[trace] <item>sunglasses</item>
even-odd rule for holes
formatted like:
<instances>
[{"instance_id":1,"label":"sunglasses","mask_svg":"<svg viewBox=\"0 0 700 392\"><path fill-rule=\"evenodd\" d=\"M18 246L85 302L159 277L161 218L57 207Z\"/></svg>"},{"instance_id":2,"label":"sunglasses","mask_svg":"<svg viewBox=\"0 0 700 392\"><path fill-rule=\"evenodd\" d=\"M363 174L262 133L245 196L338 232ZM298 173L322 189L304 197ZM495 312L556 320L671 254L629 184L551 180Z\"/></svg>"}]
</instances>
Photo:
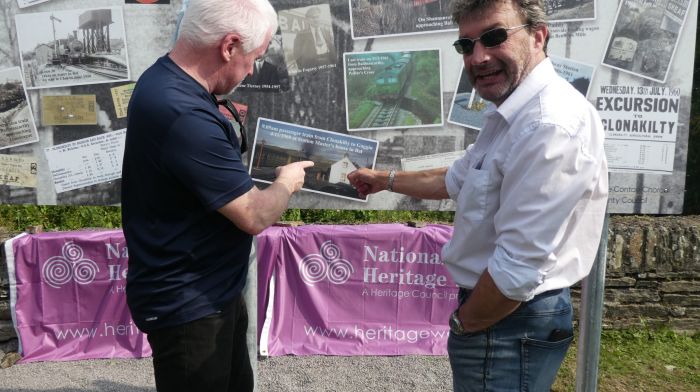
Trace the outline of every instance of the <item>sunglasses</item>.
<instances>
[{"instance_id":1,"label":"sunglasses","mask_svg":"<svg viewBox=\"0 0 700 392\"><path fill-rule=\"evenodd\" d=\"M474 47L477 41L481 41L482 45L486 48L490 48L498 46L507 40L509 35L509 31L519 29L530 25L528 24L524 24L518 26L507 28L499 27L482 33L479 37L474 39L466 38L461 38L454 42L453 44L457 52L463 55L472 55Z\"/></svg>"},{"instance_id":2,"label":"sunglasses","mask_svg":"<svg viewBox=\"0 0 700 392\"><path fill-rule=\"evenodd\" d=\"M224 106L231 114L236 122L240 128L241 139L239 144L241 155L248 151L246 129L241 120L239 114L237 110L230 100L226 99L221 100L216 100L217 105ZM230 143L233 145L233 141L231 136L228 132L227 137Z\"/></svg>"}]
</instances>

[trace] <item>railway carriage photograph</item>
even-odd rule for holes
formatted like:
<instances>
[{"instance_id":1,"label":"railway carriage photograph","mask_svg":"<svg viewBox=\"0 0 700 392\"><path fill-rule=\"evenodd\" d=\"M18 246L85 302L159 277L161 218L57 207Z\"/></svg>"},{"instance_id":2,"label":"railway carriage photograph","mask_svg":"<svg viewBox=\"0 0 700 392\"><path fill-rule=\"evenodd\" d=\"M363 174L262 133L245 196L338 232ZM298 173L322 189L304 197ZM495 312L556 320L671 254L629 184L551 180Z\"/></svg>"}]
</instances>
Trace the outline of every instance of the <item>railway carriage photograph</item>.
<instances>
[{"instance_id":1,"label":"railway carriage photograph","mask_svg":"<svg viewBox=\"0 0 700 392\"><path fill-rule=\"evenodd\" d=\"M348 131L394 128L409 128L442 125L442 113L441 72L434 72L441 69L439 49L429 50L390 52L369 52L345 53L344 58Z\"/></svg>"},{"instance_id":2,"label":"railway carriage photograph","mask_svg":"<svg viewBox=\"0 0 700 392\"><path fill-rule=\"evenodd\" d=\"M603 64L616 69L659 82L665 82L688 11L689 2L685 2L673 0L650 2L639 0L624 0L619 6L614 26L609 37Z\"/></svg>"},{"instance_id":3,"label":"railway carriage photograph","mask_svg":"<svg viewBox=\"0 0 700 392\"><path fill-rule=\"evenodd\" d=\"M16 15L17 36L21 55L21 61L26 83L28 89L102 83L129 80L129 69L122 10L118 7L98 9L87 9L21 14Z\"/></svg>"}]
</instances>

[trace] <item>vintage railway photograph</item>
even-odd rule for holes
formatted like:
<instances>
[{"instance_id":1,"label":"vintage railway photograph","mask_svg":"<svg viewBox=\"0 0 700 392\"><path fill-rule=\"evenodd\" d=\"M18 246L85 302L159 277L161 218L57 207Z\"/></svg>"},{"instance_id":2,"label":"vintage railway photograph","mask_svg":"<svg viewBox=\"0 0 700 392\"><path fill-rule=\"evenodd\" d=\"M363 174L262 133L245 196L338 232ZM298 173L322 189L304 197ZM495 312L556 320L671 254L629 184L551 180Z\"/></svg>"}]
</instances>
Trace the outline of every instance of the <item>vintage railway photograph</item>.
<instances>
[{"instance_id":1,"label":"vintage railway photograph","mask_svg":"<svg viewBox=\"0 0 700 392\"><path fill-rule=\"evenodd\" d=\"M344 65L347 113L347 131L424 127L442 125L443 121L442 115L441 72L435 72L440 69L440 51L436 49L424 50L388 52L361 52L344 54Z\"/></svg>"},{"instance_id":2,"label":"vintage railway photograph","mask_svg":"<svg viewBox=\"0 0 700 392\"><path fill-rule=\"evenodd\" d=\"M36 142L38 138L36 127L25 89L22 81L20 68L13 67L8 69L0 70L0 149L3 149L29 143Z\"/></svg>"},{"instance_id":3,"label":"vintage railway photograph","mask_svg":"<svg viewBox=\"0 0 700 392\"><path fill-rule=\"evenodd\" d=\"M111 8L70 10L16 15L17 33L25 81L28 89L102 83L129 80L129 69L122 10L118 7Z\"/></svg>"},{"instance_id":4,"label":"vintage railway photograph","mask_svg":"<svg viewBox=\"0 0 700 392\"><path fill-rule=\"evenodd\" d=\"M458 26L453 23L451 17L450 0L350 0L351 34L353 39L360 39L378 37L437 32L456 30Z\"/></svg>"},{"instance_id":5,"label":"vintage railway photograph","mask_svg":"<svg viewBox=\"0 0 700 392\"><path fill-rule=\"evenodd\" d=\"M648 79L663 83L666 79L688 11L689 2L672 0L651 2L639 0L624 0L619 6L614 26L609 37L603 64L612 68Z\"/></svg>"},{"instance_id":6,"label":"vintage railway photograph","mask_svg":"<svg viewBox=\"0 0 700 392\"><path fill-rule=\"evenodd\" d=\"M591 20L596 18L596 9L595 0L544 0L545 11L549 22L566 22L586 20Z\"/></svg>"},{"instance_id":7,"label":"vintage railway photograph","mask_svg":"<svg viewBox=\"0 0 700 392\"><path fill-rule=\"evenodd\" d=\"M314 166L306 169L306 173L303 190L351 200L365 202L366 198L359 195L347 178L347 174L362 167L373 169L375 165L379 143L375 140L368 139L262 118L258 118L253 154L250 160L250 175L255 180L267 183L274 181L276 168L293 162L308 160L314 161Z\"/></svg>"}]
</instances>

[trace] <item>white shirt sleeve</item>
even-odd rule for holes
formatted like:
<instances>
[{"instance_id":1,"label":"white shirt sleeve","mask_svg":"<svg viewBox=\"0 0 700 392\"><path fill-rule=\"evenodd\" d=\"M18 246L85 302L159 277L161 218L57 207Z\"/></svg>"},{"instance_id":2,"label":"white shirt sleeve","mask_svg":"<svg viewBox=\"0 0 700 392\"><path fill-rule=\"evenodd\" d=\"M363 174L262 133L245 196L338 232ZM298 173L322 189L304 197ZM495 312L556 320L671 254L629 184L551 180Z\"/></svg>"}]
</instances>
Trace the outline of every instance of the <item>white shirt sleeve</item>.
<instances>
[{"instance_id":1,"label":"white shirt sleeve","mask_svg":"<svg viewBox=\"0 0 700 392\"><path fill-rule=\"evenodd\" d=\"M544 282L544 278L556 263L555 251L557 251L577 204L593 191L600 167L587 150L587 142L581 139L582 129L566 129L554 124L540 123L529 129L521 129L518 135L514 135L513 142L502 167L503 175L500 196L500 207L494 218L496 237L496 249L488 263L488 270L500 291L507 297L515 300L526 301L534 297L535 289Z\"/></svg>"}]
</instances>

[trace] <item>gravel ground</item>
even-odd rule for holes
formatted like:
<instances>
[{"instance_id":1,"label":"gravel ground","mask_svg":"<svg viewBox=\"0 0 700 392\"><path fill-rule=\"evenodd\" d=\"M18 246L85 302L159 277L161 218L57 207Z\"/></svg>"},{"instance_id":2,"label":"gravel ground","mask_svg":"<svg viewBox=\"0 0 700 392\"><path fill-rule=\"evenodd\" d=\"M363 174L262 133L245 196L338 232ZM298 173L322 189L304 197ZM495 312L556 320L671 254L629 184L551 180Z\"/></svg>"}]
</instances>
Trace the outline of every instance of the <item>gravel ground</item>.
<instances>
[{"instance_id":1,"label":"gravel ground","mask_svg":"<svg viewBox=\"0 0 700 392\"><path fill-rule=\"evenodd\" d=\"M358 357L344 357L312 356L298 357L287 356L266 358L258 362L258 391L263 392L292 392L296 391L313 392L371 392L390 391L394 392L420 391L433 392L450 391L452 383L449 362L447 356Z\"/></svg>"},{"instance_id":2,"label":"gravel ground","mask_svg":"<svg viewBox=\"0 0 700 392\"><path fill-rule=\"evenodd\" d=\"M319 356L297 357L288 356L263 359L258 362L258 392L287 392L300 391L309 392L422 391L437 392L450 390L451 374L447 357L414 356L394 357L335 357ZM92 360L68 362L43 362L15 365L6 369L0 369L0 392L70 392L77 391L134 392L155 392L151 359L134 360Z\"/></svg>"}]
</instances>

